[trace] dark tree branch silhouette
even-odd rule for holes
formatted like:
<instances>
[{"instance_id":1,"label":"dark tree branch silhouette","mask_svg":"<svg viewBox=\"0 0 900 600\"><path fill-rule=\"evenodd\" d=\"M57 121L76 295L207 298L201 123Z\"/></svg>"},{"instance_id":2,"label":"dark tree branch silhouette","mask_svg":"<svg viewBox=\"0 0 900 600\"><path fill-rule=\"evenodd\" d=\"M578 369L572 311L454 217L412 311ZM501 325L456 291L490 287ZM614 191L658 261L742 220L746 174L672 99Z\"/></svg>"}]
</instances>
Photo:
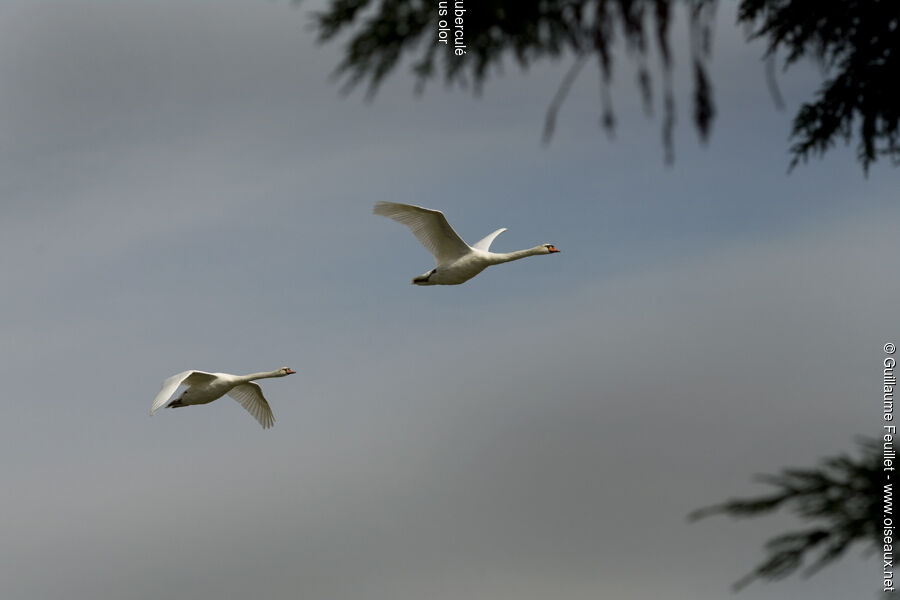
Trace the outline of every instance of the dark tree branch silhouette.
<instances>
[{"instance_id":1,"label":"dark tree branch silhouette","mask_svg":"<svg viewBox=\"0 0 900 600\"><path fill-rule=\"evenodd\" d=\"M823 155L840 137L849 142L853 137L853 125L858 123L857 157L866 171L879 155L888 155L896 165L900 160L898 122L900 114L900 3L889 0L828 0L815 2L795 0L743 0L740 6L738 20L753 27L750 38L767 40L767 57L774 58L779 51L786 52L785 69L805 56L812 56L820 62L826 79L816 94L815 101L803 104L794 119L791 167L813 155Z\"/></svg>"},{"instance_id":2,"label":"dark tree branch silhouette","mask_svg":"<svg viewBox=\"0 0 900 600\"><path fill-rule=\"evenodd\" d=\"M741 589L756 579L771 580L781 579L799 570L808 562L803 572L808 577L840 557L853 545L859 544L873 552L881 543L882 468L879 442L874 439L863 438L859 440L861 456L855 459L845 454L824 459L817 469L784 469L779 475L759 475L756 479L775 488L771 494L754 498L735 499L695 511L688 518L695 520L718 514L725 514L736 518L757 517L785 507L810 524L808 528L780 535L766 542L768 557L748 574L734 584L735 589Z\"/></svg>"},{"instance_id":3,"label":"dark tree branch silhouette","mask_svg":"<svg viewBox=\"0 0 900 600\"><path fill-rule=\"evenodd\" d=\"M349 37L342 60L336 71L346 93L362 84L369 99L404 57L411 59L419 93L427 81L442 74L445 83L472 87L477 94L491 74L511 55L523 70L541 60L571 58L574 62L552 100L545 119L543 140L552 138L557 113L572 82L592 54L598 60L600 79L600 122L610 135L616 122L609 93L615 64L614 45L621 37L628 56L637 63L637 84L647 113L653 106L653 77L647 64L652 42L661 62L662 136L667 163L672 159L675 106L671 81L672 53L669 42L673 8L680 3L688 12L693 82L693 121L702 142L708 138L715 115L712 86L705 69L710 56L716 0L481 0L464 3L465 56L459 56L437 40L439 18L453 20L455 0L447 0L448 16L438 16L439 2L432 0L332 0L326 9L314 16L320 42L329 42L346 33ZM780 100L774 82L774 60L783 52L785 70L805 56L820 61L825 79L814 101L805 103L794 117L790 168L812 156L823 156L840 138L848 142L858 136L857 156L865 172L882 154L899 163L900 71L900 2L887 0L741 0L737 22L746 28L748 38L767 42L765 83L772 89L776 105Z\"/></svg>"}]
</instances>

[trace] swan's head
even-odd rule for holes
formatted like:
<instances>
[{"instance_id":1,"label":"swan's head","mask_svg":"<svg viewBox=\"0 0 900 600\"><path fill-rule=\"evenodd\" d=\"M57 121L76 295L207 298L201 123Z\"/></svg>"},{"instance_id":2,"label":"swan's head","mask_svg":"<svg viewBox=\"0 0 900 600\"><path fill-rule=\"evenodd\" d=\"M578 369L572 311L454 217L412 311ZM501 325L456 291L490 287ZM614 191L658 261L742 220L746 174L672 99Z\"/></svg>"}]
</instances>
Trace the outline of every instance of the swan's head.
<instances>
[{"instance_id":1,"label":"swan's head","mask_svg":"<svg viewBox=\"0 0 900 600\"><path fill-rule=\"evenodd\" d=\"M295 372L295 371L287 367L283 367L277 371L279 371L279 376L285 376L296 373Z\"/></svg>"},{"instance_id":2,"label":"swan's head","mask_svg":"<svg viewBox=\"0 0 900 600\"><path fill-rule=\"evenodd\" d=\"M546 250L547 255L548 254L557 253L561 252L552 244L544 244L543 246Z\"/></svg>"}]
</instances>

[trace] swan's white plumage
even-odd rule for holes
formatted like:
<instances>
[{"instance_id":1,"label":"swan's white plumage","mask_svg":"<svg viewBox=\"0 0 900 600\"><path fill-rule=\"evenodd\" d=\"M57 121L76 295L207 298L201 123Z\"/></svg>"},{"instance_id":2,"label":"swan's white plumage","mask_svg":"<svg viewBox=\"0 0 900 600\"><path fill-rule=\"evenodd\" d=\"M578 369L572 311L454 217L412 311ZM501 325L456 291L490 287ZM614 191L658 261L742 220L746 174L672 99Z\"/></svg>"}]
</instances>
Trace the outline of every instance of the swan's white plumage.
<instances>
[{"instance_id":1,"label":"swan's white plumage","mask_svg":"<svg viewBox=\"0 0 900 600\"><path fill-rule=\"evenodd\" d=\"M387 217L407 226L427 250L434 256L437 265L455 260L463 256L470 251L469 247L449 224L442 212L417 206L388 202L377 202L373 210L374 214Z\"/></svg>"},{"instance_id":2,"label":"swan's white plumage","mask_svg":"<svg viewBox=\"0 0 900 600\"><path fill-rule=\"evenodd\" d=\"M273 413L258 384L251 382L256 379L280 377L295 373L291 369L284 367L275 371L255 373L248 375L235 375L224 373L210 373L194 370L184 371L166 379L151 406L151 416L162 407L182 407L209 403L227 394L237 401L265 428L273 427L275 420ZM172 399L173 393L182 385L187 386L178 398Z\"/></svg>"},{"instance_id":3,"label":"swan's white plumage","mask_svg":"<svg viewBox=\"0 0 900 600\"><path fill-rule=\"evenodd\" d=\"M268 403L264 397L260 386L255 383L249 382L236 386L228 391L227 395L238 401L265 429L273 426L275 421L274 416Z\"/></svg>"},{"instance_id":4,"label":"swan's white plumage","mask_svg":"<svg viewBox=\"0 0 900 600\"><path fill-rule=\"evenodd\" d=\"M150 411L151 417L158 410L168 403L169 399L178 387L183 384L188 386L201 385L207 385L213 381L216 376L210 373L194 370L188 370L169 377L163 383L160 391L155 398Z\"/></svg>"},{"instance_id":5,"label":"swan's white plumage","mask_svg":"<svg viewBox=\"0 0 900 600\"><path fill-rule=\"evenodd\" d=\"M373 210L374 214L387 217L407 226L427 250L434 256L436 268L412 280L413 285L455 285L463 283L475 276L489 266L541 254L549 254L559 252L552 244L545 244L524 250L507 253L496 253L488 251L494 239L507 228L500 228L482 239L473 246L469 246L453 229L440 211L412 205L388 202L376 202Z\"/></svg>"},{"instance_id":6,"label":"swan's white plumage","mask_svg":"<svg viewBox=\"0 0 900 600\"><path fill-rule=\"evenodd\" d=\"M507 230L507 228L500 228L485 237L472 245L472 248L480 250L487 252L490 248L490 246L496 237L500 234Z\"/></svg>"}]
</instances>

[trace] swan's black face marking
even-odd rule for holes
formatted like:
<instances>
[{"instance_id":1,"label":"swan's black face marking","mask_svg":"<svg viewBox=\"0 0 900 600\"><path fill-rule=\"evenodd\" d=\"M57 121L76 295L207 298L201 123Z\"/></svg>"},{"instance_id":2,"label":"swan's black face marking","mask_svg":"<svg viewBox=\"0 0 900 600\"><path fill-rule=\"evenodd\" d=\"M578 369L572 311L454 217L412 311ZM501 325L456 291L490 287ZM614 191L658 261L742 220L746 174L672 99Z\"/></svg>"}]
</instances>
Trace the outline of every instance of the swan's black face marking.
<instances>
[{"instance_id":1,"label":"swan's black face marking","mask_svg":"<svg viewBox=\"0 0 900 600\"><path fill-rule=\"evenodd\" d=\"M548 250L549 253L556 253L561 252L552 244L545 244L545 246Z\"/></svg>"}]
</instances>

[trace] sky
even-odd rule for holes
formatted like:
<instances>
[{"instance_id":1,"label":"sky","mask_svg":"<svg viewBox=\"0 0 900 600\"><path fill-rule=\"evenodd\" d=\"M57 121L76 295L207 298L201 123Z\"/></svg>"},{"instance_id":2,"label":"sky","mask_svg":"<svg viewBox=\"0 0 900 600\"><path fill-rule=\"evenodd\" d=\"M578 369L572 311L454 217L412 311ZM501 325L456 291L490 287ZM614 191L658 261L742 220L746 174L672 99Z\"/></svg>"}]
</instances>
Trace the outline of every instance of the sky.
<instances>
[{"instance_id":1,"label":"sky","mask_svg":"<svg viewBox=\"0 0 900 600\"><path fill-rule=\"evenodd\" d=\"M881 564L855 550L811 579L754 584L734 596L729 586L762 560L764 540L798 524L786 515L742 522L719 517L689 524L688 512L730 498L767 492L751 477L853 449L855 436L879 432L881 346L896 339L898 171L880 162L865 177L848 146L787 173L790 119L821 81L815 64L802 64L778 77L788 108L779 112L767 91L761 45L746 44L729 5L719 6L710 71L718 112L710 142L702 145L691 125L684 15L675 22L676 163L664 165L659 120L644 116L628 62L617 68L613 98L619 125L614 141L600 130L597 75L586 68L562 108L551 145L539 144L544 113L569 63L549 62L522 73L511 64L477 96L433 82L420 97L405 69L391 76L371 103L358 92L343 97L331 74L341 57L342 44L316 45L309 3L180 1L0 2L0 368L7 408L0 426L0 597L7 599L415 599L836 599L876 596ZM461 286L411 287L409 280L433 267L432 259L405 227L370 213L379 199L439 208L470 244L498 227L508 227L491 248L503 252L553 242L562 252L494 267ZM278 422L265 431L232 400L147 415L162 380L186 368L246 374L283 367L298 374L261 383Z\"/></svg>"}]
</instances>

